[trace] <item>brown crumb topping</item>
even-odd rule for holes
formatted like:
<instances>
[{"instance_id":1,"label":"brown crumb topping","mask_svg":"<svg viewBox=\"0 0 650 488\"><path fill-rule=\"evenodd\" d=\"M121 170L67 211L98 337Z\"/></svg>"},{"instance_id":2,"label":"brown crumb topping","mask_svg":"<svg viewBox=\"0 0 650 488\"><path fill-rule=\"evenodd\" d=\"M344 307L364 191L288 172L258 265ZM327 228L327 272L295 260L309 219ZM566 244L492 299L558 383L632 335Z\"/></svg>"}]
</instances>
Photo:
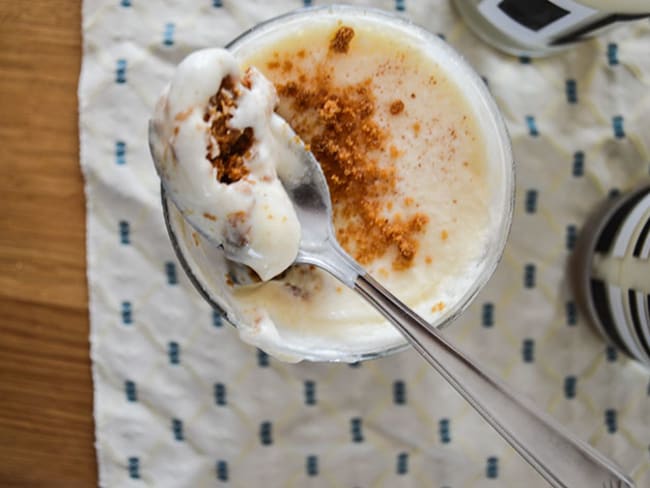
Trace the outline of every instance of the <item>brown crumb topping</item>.
<instances>
[{"instance_id":1,"label":"brown crumb topping","mask_svg":"<svg viewBox=\"0 0 650 488\"><path fill-rule=\"evenodd\" d=\"M406 269L412 265L419 246L419 236L428 224L428 216L417 212L407 215L391 212L392 202L400 196L397 187L398 176L395 161L400 152L393 146L385 148L389 135L375 122L376 104L371 78L355 84L335 85L327 68L319 65L311 74L301 73L308 78L300 83L300 75L276 85L280 98L292 108L288 113L281 112L297 133L309 146L320 163L327 178L332 200L337 237L342 246L365 266L391 250L397 251L392 264L394 269ZM388 164L378 161L374 154L389 153ZM341 26L334 38L342 36L341 31L346 28Z\"/></svg>"},{"instance_id":2,"label":"brown crumb topping","mask_svg":"<svg viewBox=\"0 0 650 488\"><path fill-rule=\"evenodd\" d=\"M355 35L355 31L351 27L345 26L341 26L336 32L334 36L330 42L330 51L344 54L348 52L351 41Z\"/></svg>"},{"instance_id":3,"label":"brown crumb topping","mask_svg":"<svg viewBox=\"0 0 650 488\"><path fill-rule=\"evenodd\" d=\"M397 115L401 113L404 109L404 104L401 100L397 100L393 102L392 102L389 109L391 114L393 115Z\"/></svg>"},{"instance_id":4,"label":"brown crumb topping","mask_svg":"<svg viewBox=\"0 0 650 488\"><path fill-rule=\"evenodd\" d=\"M230 75L222 80L218 92L210 98L208 107L204 115L204 120L210 123L210 140L208 144L206 157L217 171L217 178L219 182L228 184L236 182L248 175L249 171L244 161L250 156L250 150L254 142L254 131L250 126L242 130L230 127L228 122L233 116L233 112L237 105L237 100L242 93ZM250 88L250 79L245 76L241 84Z\"/></svg>"}]
</instances>

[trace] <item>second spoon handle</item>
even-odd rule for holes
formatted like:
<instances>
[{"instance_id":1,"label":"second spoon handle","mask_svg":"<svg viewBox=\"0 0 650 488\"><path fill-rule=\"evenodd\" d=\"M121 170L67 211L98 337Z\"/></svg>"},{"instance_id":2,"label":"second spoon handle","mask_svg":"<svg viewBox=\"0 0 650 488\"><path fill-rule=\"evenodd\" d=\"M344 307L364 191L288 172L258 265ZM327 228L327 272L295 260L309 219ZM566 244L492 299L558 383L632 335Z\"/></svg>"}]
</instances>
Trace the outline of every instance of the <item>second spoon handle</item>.
<instances>
[{"instance_id":1,"label":"second spoon handle","mask_svg":"<svg viewBox=\"0 0 650 488\"><path fill-rule=\"evenodd\" d=\"M633 483L618 466L587 444L567 433L563 427L516 395L500 381L494 378L442 336L440 332L406 306L369 275L365 274L357 278L354 289L371 304L403 334L412 345L486 420L514 449L554 487L573 488L580 487L611 488L634 487Z\"/></svg>"}]
</instances>

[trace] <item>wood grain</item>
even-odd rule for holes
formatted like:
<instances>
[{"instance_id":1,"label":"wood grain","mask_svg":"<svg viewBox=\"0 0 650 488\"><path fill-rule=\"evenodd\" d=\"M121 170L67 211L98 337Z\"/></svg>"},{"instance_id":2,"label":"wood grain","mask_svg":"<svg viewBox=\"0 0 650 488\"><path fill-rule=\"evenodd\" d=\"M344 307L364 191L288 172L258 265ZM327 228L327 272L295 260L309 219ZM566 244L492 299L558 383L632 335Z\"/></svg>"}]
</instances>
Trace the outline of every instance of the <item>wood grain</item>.
<instances>
[{"instance_id":1,"label":"wood grain","mask_svg":"<svg viewBox=\"0 0 650 488\"><path fill-rule=\"evenodd\" d=\"M85 271L85 217L83 187L78 158L77 102L76 94L81 56L80 1L60 0L0 1L0 274L0 486L92 486L97 484L92 413L92 388L89 356L87 294Z\"/></svg>"}]
</instances>

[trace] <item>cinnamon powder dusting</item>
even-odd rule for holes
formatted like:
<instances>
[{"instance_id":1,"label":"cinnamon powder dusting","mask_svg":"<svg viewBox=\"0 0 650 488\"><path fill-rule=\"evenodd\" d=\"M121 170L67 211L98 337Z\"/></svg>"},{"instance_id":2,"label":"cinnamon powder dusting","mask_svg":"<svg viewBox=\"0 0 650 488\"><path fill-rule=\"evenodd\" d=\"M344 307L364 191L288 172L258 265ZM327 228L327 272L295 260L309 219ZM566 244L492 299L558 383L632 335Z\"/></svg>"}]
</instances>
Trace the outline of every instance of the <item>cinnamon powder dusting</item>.
<instances>
[{"instance_id":1,"label":"cinnamon powder dusting","mask_svg":"<svg viewBox=\"0 0 650 488\"><path fill-rule=\"evenodd\" d=\"M438 302L432 306L431 311L435 313L436 312L440 312L444 310L445 306L444 302L440 301Z\"/></svg>"},{"instance_id":2,"label":"cinnamon powder dusting","mask_svg":"<svg viewBox=\"0 0 650 488\"><path fill-rule=\"evenodd\" d=\"M395 100L397 101L392 102L390 106L390 113L393 115L397 115L403 111L404 109L404 103L400 100Z\"/></svg>"},{"instance_id":3,"label":"cinnamon powder dusting","mask_svg":"<svg viewBox=\"0 0 650 488\"><path fill-rule=\"evenodd\" d=\"M428 224L428 218L423 212L406 215L390 212L391 202L400 196L397 186L398 174L394 159L386 158L382 164L372 154L387 153L386 143L390 135L375 122L376 102L370 78L356 84L336 85L332 82L331 69L321 64L302 83L298 77L276 85L279 96L291 106L291 113L282 113L297 133L310 147L326 176L332 200L337 237L342 246L365 266L393 249L397 252L391 267L398 270L411 267L419 246L419 236ZM354 31L346 26L339 28L330 47L334 46L336 39L347 37L340 32ZM392 146L389 153L396 156L397 150Z\"/></svg>"},{"instance_id":4,"label":"cinnamon powder dusting","mask_svg":"<svg viewBox=\"0 0 650 488\"><path fill-rule=\"evenodd\" d=\"M207 110L204 115L204 120L210 123L210 140L208 144L206 157L217 171L217 181L228 184L236 182L248 175L249 171L245 164L245 160L249 155L249 151L254 141L254 131L250 126L242 130L230 127L228 122L233 116L233 112L237 105L237 100L241 93L230 75L223 79L218 91L210 98ZM250 78L244 77L242 84L250 88Z\"/></svg>"}]
</instances>

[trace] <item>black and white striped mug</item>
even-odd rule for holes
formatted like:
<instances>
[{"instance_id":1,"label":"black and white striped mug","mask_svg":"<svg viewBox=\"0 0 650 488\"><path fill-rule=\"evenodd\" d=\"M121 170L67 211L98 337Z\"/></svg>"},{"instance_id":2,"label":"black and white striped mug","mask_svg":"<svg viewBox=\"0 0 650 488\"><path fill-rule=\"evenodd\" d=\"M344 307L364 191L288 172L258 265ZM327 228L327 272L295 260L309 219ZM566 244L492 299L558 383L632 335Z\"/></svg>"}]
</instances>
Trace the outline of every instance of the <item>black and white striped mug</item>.
<instances>
[{"instance_id":1,"label":"black and white striped mug","mask_svg":"<svg viewBox=\"0 0 650 488\"><path fill-rule=\"evenodd\" d=\"M633 190L604 203L587 222L580 234L571 263L572 280L578 304L589 319L606 339L633 358L650 367L650 181Z\"/></svg>"}]
</instances>

